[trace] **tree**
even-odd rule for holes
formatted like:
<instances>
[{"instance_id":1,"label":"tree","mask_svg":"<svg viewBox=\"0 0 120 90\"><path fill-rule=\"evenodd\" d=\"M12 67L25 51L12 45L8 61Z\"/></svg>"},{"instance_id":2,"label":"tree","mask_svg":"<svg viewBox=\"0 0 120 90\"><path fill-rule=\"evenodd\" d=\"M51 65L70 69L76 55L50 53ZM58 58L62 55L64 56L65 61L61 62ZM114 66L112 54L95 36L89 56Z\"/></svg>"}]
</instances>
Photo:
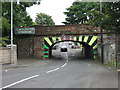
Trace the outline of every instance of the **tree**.
<instances>
[{"instance_id":1,"label":"tree","mask_svg":"<svg viewBox=\"0 0 120 90\"><path fill-rule=\"evenodd\" d=\"M39 4L41 3L33 2L20 2L18 6L17 2L13 2L13 28L20 27L28 26L32 25L33 21L32 23L32 20L28 14L27 15L26 8L31 6L35 4ZM9 2L2 2L2 21L3 19L2 23L2 27L3 29L2 30L3 36L11 35L9 34L10 30L10 26L11 20L10 21L11 17L10 18L11 14L11 8L10 10L11 6L11 3Z\"/></svg>"},{"instance_id":2,"label":"tree","mask_svg":"<svg viewBox=\"0 0 120 90\"><path fill-rule=\"evenodd\" d=\"M120 0L119 2L116 2L112 3L114 2L109 3L111 2L107 3L103 3L105 8L106 8L106 12L105 10L102 15L103 16L103 20L101 20L102 22L102 28L106 28L104 29L109 30L113 32L119 32L120 34Z\"/></svg>"},{"instance_id":3,"label":"tree","mask_svg":"<svg viewBox=\"0 0 120 90\"><path fill-rule=\"evenodd\" d=\"M99 3L93 2L74 2L72 6L68 8L67 7L67 12L64 12L64 13L67 17L65 22L62 23L67 24L83 24L88 22L88 21L93 19L94 18L94 14L92 12L93 10L98 11L99 9Z\"/></svg>"},{"instance_id":4,"label":"tree","mask_svg":"<svg viewBox=\"0 0 120 90\"><path fill-rule=\"evenodd\" d=\"M64 13L67 17L65 22L62 23L67 24L89 24L97 26L99 26L104 29L107 30L115 32L118 31L116 32L120 32L120 1L118 2L102 2L102 13L100 13L100 4L97 2L74 2L72 6L68 8L67 7L67 12L64 12Z\"/></svg>"},{"instance_id":5,"label":"tree","mask_svg":"<svg viewBox=\"0 0 120 90\"><path fill-rule=\"evenodd\" d=\"M52 18L50 18L52 17L48 15L43 13L39 13L39 15L38 13L35 21L37 24L46 25L47 26L48 24L48 26L52 25L56 25L55 24Z\"/></svg>"},{"instance_id":6,"label":"tree","mask_svg":"<svg viewBox=\"0 0 120 90\"><path fill-rule=\"evenodd\" d=\"M103 10L102 8L102 13L99 13L95 11L94 14L95 16L93 20L87 22L90 24L92 24L96 26L100 26L102 28L106 30L108 30L112 32L119 32L120 34L120 2L113 2L115 3L111 2L105 2L101 4L103 5L102 6Z\"/></svg>"},{"instance_id":7,"label":"tree","mask_svg":"<svg viewBox=\"0 0 120 90\"><path fill-rule=\"evenodd\" d=\"M13 29L15 29L17 27L31 26L33 24L32 20L28 14L27 15L26 8L31 6L35 4L40 4L40 2L36 3L38 2L20 2L18 6L17 2L13 2ZM2 38L0 35L0 40L2 40L2 45L5 46L10 40L9 41L10 37L10 31L11 17L11 8L10 10L11 6L11 3L9 2L2 2L2 4L1 3L0 1L1 6L2 5L2 30L0 29L1 31L0 32L2 32Z\"/></svg>"},{"instance_id":8,"label":"tree","mask_svg":"<svg viewBox=\"0 0 120 90\"><path fill-rule=\"evenodd\" d=\"M3 29L2 35L4 36L8 36L10 32L10 25L9 20L5 19L7 18L2 18L2 31Z\"/></svg>"}]
</instances>

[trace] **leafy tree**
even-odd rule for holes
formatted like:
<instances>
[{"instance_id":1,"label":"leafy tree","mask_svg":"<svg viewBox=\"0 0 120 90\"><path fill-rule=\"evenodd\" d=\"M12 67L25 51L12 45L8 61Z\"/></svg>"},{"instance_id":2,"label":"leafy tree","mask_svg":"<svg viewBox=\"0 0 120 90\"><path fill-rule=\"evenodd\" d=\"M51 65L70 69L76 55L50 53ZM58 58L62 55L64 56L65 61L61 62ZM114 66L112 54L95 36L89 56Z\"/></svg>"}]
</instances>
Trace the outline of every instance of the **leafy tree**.
<instances>
[{"instance_id":1,"label":"leafy tree","mask_svg":"<svg viewBox=\"0 0 120 90\"><path fill-rule=\"evenodd\" d=\"M103 4L106 9L105 12L103 9L102 18L104 19L101 20L102 24L102 28L103 28L107 30L109 30L113 32L119 32L120 34L120 0L119 2L116 2L112 3L114 2L109 3L111 2L107 3L103 3Z\"/></svg>"},{"instance_id":2,"label":"leafy tree","mask_svg":"<svg viewBox=\"0 0 120 90\"><path fill-rule=\"evenodd\" d=\"M67 12L64 12L65 15L67 15L66 21L62 23L67 24L91 24L96 26L100 26L102 28L106 30L114 31L115 33L115 31L120 32L120 1L118 2L106 2L102 3L102 13L100 13L100 4L96 2L74 2L72 6L68 8L67 7Z\"/></svg>"},{"instance_id":3,"label":"leafy tree","mask_svg":"<svg viewBox=\"0 0 120 90\"><path fill-rule=\"evenodd\" d=\"M18 5L17 2L13 2L13 28L27 26L33 25L31 24L33 23L32 20L28 14L27 15L26 8L31 6L35 4L40 4L36 2L20 2ZM2 20L2 26L3 30L2 28L3 36L7 36L8 34L9 31L10 33L10 23L11 19L10 21L11 17L10 18L11 14L11 8L10 10L11 6L11 3L9 2L2 2L2 14L3 20L2 18L3 22ZM6 22L7 24L5 24ZM5 26L7 25L7 27ZM7 33L6 31L7 29Z\"/></svg>"},{"instance_id":4,"label":"leafy tree","mask_svg":"<svg viewBox=\"0 0 120 90\"><path fill-rule=\"evenodd\" d=\"M93 19L94 17L93 11L95 10L96 11L100 10L99 9L99 3L93 2L74 2L72 6L68 8L67 7L67 12L64 12L64 13L67 17L65 22L62 23L67 24L83 24L88 22L88 21Z\"/></svg>"},{"instance_id":5,"label":"leafy tree","mask_svg":"<svg viewBox=\"0 0 120 90\"><path fill-rule=\"evenodd\" d=\"M2 35L5 36L9 35L10 31L10 25L9 20L5 19L7 18L2 18L2 31L3 29Z\"/></svg>"},{"instance_id":6,"label":"leafy tree","mask_svg":"<svg viewBox=\"0 0 120 90\"><path fill-rule=\"evenodd\" d=\"M26 8L31 6L35 4L41 4L38 2L39 3L35 2L20 2L18 5L17 2L13 2L13 29L17 27L31 26L33 24L32 20L28 14L27 15ZM0 37L2 41L2 45L5 46L8 42L10 38L10 31L11 17L11 2L2 2L2 30L0 32L2 32L2 38Z\"/></svg>"},{"instance_id":7,"label":"leafy tree","mask_svg":"<svg viewBox=\"0 0 120 90\"><path fill-rule=\"evenodd\" d=\"M0 37L0 47L3 46L3 47L7 45L9 43L7 42L11 42L10 41L9 37L5 36L7 37Z\"/></svg>"},{"instance_id":8,"label":"leafy tree","mask_svg":"<svg viewBox=\"0 0 120 90\"><path fill-rule=\"evenodd\" d=\"M37 24L46 25L47 26L48 24L48 26L52 25L56 25L55 24L52 18L50 18L52 17L48 15L43 13L39 13L39 15L38 13L35 21Z\"/></svg>"}]
</instances>

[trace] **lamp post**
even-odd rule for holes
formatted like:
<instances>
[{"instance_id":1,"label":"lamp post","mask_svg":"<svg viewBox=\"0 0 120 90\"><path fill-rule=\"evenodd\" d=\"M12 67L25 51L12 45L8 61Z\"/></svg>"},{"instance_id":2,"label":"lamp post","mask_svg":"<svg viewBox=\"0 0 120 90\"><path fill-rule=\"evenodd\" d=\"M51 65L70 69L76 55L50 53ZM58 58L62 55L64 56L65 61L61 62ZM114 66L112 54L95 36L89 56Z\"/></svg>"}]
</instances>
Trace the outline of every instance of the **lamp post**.
<instances>
[{"instance_id":1,"label":"lamp post","mask_svg":"<svg viewBox=\"0 0 120 90\"><path fill-rule=\"evenodd\" d=\"M11 47L13 47L13 0L11 0Z\"/></svg>"},{"instance_id":2,"label":"lamp post","mask_svg":"<svg viewBox=\"0 0 120 90\"><path fill-rule=\"evenodd\" d=\"M13 59L14 61L13 56L13 0L11 0L11 64L14 65L14 62Z\"/></svg>"},{"instance_id":3,"label":"lamp post","mask_svg":"<svg viewBox=\"0 0 120 90\"><path fill-rule=\"evenodd\" d=\"M101 40L101 57L102 65L104 62L104 55L103 42L103 31L101 27L100 26L100 30ZM100 1L100 14L102 14L102 4L101 0Z\"/></svg>"},{"instance_id":4,"label":"lamp post","mask_svg":"<svg viewBox=\"0 0 120 90\"><path fill-rule=\"evenodd\" d=\"M11 46L10 44L11 48L11 59L10 57L11 61L11 64L14 65L17 63L14 61L14 53L13 46L17 46L13 44L13 0L11 0ZM17 4L19 4L19 0L17 0Z\"/></svg>"}]
</instances>

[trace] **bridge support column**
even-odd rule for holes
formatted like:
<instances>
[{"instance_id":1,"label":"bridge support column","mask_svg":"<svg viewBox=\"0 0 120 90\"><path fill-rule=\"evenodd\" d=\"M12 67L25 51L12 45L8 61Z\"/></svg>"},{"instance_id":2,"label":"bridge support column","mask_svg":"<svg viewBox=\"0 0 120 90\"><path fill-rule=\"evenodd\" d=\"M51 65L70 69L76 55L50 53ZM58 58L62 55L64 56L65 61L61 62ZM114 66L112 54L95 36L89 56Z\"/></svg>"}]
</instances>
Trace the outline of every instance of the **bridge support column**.
<instances>
[{"instance_id":1,"label":"bridge support column","mask_svg":"<svg viewBox=\"0 0 120 90\"><path fill-rule=\"evenodd\" d=\"M95 61L98 57L98 53L97 48L93 50L93 58Z\"/></svg>"}]
</instances>

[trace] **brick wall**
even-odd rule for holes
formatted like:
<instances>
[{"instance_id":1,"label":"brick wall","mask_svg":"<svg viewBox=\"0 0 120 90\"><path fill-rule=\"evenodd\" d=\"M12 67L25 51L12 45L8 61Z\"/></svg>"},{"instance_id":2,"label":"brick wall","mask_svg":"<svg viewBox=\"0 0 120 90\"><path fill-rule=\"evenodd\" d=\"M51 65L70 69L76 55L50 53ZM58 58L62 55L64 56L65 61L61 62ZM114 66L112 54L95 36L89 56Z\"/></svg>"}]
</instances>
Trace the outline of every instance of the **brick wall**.
<instances>
[{"instance_id":1,"label":"brick wall","mask_svg":"<svg viewBox=\"0 0 120 90\"><path fill-rule=\"evenodd\" d=\"M44 40L43 42L44 38L44 35L43 37L41 36L36 36L38 37L34 37L34 46L33 51L34 49L34 58L38 58L42 59L44 54L43 55L44 50L43 52L43 46Z\"/></svg>"},{"instance_id":2,"label":"brick wall","mask_svg":"<svg viewBox=\"0 0 120 90\"><path fill-rule=\"evenodd\" d=\"M85 24L87 25L81 24L77 24L79 25L63 25L49 26L36 25L32 27L35 27L36 32L35 30L35 35L59 35L64 33L65 34L95 34L100 33L100 29L101 28L97 27L90 25Z\"/></svg>"},{"instance_id":3,"label":"brick wall","mask_svg":"<svg viewBox=\"0 0 120 90\"><path fill-rule=\"evenodd\" d=\"M25 58L33 58L34 56L34 49L33 51L34 45L34 37L29 35L22 35L17 37L16 35L16 39L14 43L16 43L18 48L17 49L18 58L20 59Z\"/></svg>"}]
</instances>

